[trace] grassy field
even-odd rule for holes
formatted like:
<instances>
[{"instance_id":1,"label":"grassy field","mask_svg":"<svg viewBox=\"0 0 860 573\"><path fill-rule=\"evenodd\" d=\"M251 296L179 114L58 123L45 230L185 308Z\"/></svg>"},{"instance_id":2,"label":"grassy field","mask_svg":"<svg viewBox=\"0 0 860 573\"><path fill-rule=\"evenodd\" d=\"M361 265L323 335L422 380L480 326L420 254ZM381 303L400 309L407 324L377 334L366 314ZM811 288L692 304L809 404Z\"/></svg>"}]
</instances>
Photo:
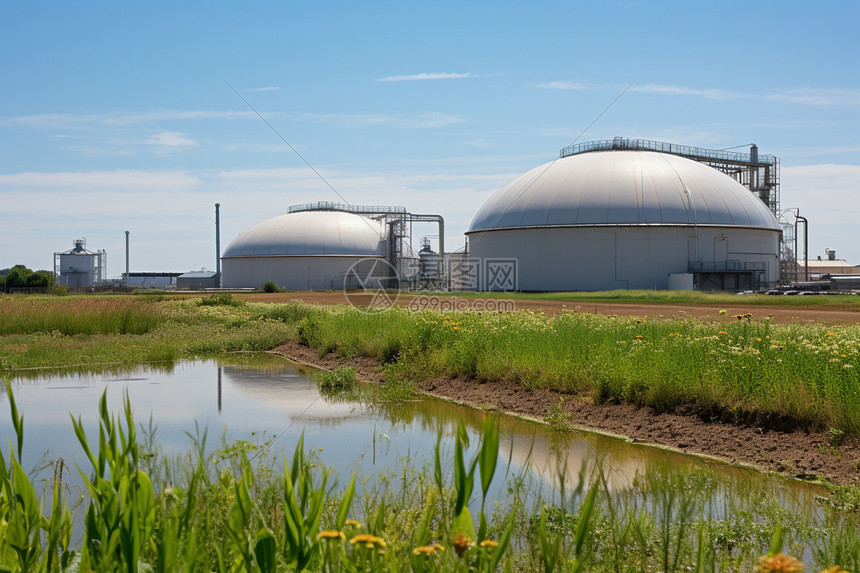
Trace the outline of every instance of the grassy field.
<instances>
[{"instance_id":1,"label":"grassy field","mask_svg":"<svg viewBox=\"0 0 860 573\"><path fill-rule=\"evenodd\" d=\"M547 388L604 401L635 403L667 412L688 405L719 415L775 417L801 426L860 434L860 326L772 325L767 316L739 315L729 324L694 320L639 319L568 312L552 315L523 311L504 313L412 311L401 307L370 315L348 306L246 303L227 294L191 299L173 299L156 296L84 297L8 297L0 300L0 373L30 369L104 366L194 358L227 352L267 350L293 338L325 354L335 352L347 357L363 355L377 359L389 369L389 376L414 381L438 375L478 380L512 380L529 387Z\"/></svg>"},{"instance_id":2,"label":"grassy field","mask_svg":"<svg viewBox=\"0 0 860 573\"><path fill-rule=\"evenodd\" d=\"M323 307L295 304L263 308L264 316L298 326L298 340L324 353L335 352L348 357L365 354L391 366L393 373L415 381L439 375L481 380L514 380L524 385L591 397L598 402L624 402L650 406L659 411L671 411L688 404L718 414L783 418L805 426L860 434L860 327L827 327L811 325L772 325L766 316L757 319L751 314L738 315L730 325L688 320L639 319L566 312L555 316L525 311L502 313L412 311L396 307L380 314L366 314L350 307Z\"/></svg>"},{"instance_id":3,"label":"grassy field","mask_svg":"<svg viewBox=\"0 0 860 573\"><path fill-rule=\"evenodd\" d=\"M173 299L158 295L140 296L121 295L90 297L0 297L0 372L7 370L110 366L117 365L169 361L240 351L263 351L275 347L294 333L295 328L276 320L267 320L249 306L230 299L209 298ZM136 325L134 330L129 330L128 325Z\"/></svg>"},{"instance_id":4,"label":"grassy field","mask_svg":"<svg viewBox=\"0 0 860 573\"><path fill-rule=\"evenodd\" d=\"M180 460L165 459L154 445L137 440L130 404L119 419L101 406L101 436L86 436L79 425L73 427L90 460L78 460L89 494L67 501L61 487L46 487L43 500L18 463L24 443L12 437L0 450L0 569L15 571L97 570L340 571L505 571L749 570L758 563L764 571L789 570L776 554L806 555L818 570L838 564L850 570L860 570L860 541L857 534L860 499L855 488L847 488L820 521L780 510L765 491L734 492L729 501L713 502L717 484L708 472L678 472L674 467L642 476L620 495L598 477L583 489L564 492L537 511L525 510L531 484L514 478L505 501L470 516L463 500L485 496L497 453L491 422L484 427L484 447L472 461L463 460L464 431L440 446L432 468L405 459L398 473L368 481L337 478L300 445L285 468L272 467L265 444L235 443L208 452L200 435L195 438L196 454ZM408 381L441 375L477 380L510 379L531 387L547 387L604 401L627 401L669 410L689 403L723 412L767 414L838 432L860 433L856 412L860 410L860 328L772 325L766 317L739 314L729 326L701 321L643 320L566 312L553 316L536 313L438 313L397 308L371 315L350 307L249 303L221 294L196 299L155 296L83 297L7 297L0 299L0 373L8 377L34 375L45 369L107 369L144 362L161 363L233 352L267 350L292 338L325 354L373 357L386 369L386 379ZM349 385L350 372L342 371L320 378L335 393ZM73 512L82 512L85 531L79 545L72 537ZM11 416L23 437L10 386ZM55 480L62 480L63 466L58 462Z\"/></svg>"}]
</instances>

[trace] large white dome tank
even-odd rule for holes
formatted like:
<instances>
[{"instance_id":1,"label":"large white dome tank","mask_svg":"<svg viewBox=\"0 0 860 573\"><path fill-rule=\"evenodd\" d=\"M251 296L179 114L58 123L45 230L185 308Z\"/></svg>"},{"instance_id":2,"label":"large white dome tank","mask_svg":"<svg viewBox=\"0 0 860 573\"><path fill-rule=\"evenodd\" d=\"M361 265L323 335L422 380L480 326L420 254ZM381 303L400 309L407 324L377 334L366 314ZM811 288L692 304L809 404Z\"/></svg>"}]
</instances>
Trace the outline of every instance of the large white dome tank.
<instances>
[{"instance_id":1,"label":"large white dome tank","mask_svg":"<svg viewBox=\"0 0 860 573\"><path fill-rule=\"evenodd\" d=\"M481 259L484 288L492 289L492 270L486 266L508 258L516 268L516 289L529 291L605 290L619 288L669 289L670 275L691 275L697 287L736 290L764 286L778 281L780 227L768 207L735 179L703 163L656 151L592 151L561 158L531 170L498 190L475 215L468 232L471 257Z\"/></svg>"}]
</instances>

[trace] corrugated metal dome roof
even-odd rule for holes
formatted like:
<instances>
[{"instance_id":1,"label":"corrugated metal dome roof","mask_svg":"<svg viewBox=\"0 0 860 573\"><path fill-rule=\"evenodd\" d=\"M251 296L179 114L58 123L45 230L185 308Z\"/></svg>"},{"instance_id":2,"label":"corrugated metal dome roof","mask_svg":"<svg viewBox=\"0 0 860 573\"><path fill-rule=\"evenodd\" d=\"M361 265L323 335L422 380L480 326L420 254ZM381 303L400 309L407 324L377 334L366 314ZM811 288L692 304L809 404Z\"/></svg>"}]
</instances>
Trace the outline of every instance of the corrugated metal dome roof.
<instances>
[{"instance_id":1,"label":"corrugated metal dome roof","mask_svg":"<svg viewBox=\"0 0 860 573\"><path fill-rule=\"evenodd\" d=\"M224 251L222 257L279 256L311 256L330 255L353 256L384 256L384 248L381 244L382 228L377 222L353 213L338 211L305 211L281 215L259 223L238 236Z\"/></svg>"},{"instance_id":2,"label":"corrugated metal dome roof","mask_svg":"<svg viewBox=\"0 0 860 573\"><path fill-rule=\"evenodd\" d=\"M777 221L767 206L742 185L729 176L702 163L674 155L648 151L602 151L574 155L556 160L533 169L499 189L480 209L473 220L469 231L530 227L588 225L720 225L780 229Z\"/></svg>"}]
</instances>

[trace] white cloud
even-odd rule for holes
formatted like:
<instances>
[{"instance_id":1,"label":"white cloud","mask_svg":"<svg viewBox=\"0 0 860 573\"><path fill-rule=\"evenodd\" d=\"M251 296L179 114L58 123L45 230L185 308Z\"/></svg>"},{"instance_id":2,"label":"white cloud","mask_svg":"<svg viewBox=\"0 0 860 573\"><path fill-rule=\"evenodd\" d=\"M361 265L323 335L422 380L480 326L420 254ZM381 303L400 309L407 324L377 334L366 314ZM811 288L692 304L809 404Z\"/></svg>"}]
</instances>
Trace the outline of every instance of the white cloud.
<instances>
[{"instance_id":1,"label":"white cloud","mask_svg":"<svg viewBox=\"0 0 860 573\"><path fill-rule=\"evenodd\" d=\"M190 120L223 119L227 120L253 118L258 117L251 111L197 110L167 110L163 109L132 113L128 112L122 112L99 114L83 114L65 113L37 114L11 117L0 120L0 126L18 126L39 129L49 129L79 127L94 125L127 125L169 120ZM275 116L279 114L268 113L269 116Z\"/></svg>"},{"instance_id":2,"label":"white cloud","mask_svg":"<svg viewBox=\"0 0 860 573\"><path fill-rule=\"evenodd\" d=\"M860 90L854 89L827 89L802 88L782 91L776 93L770 94L766 97L773 100L806 105L819 106L853 106L860 105Z\"/></svg>"},{"instance_id":3,"label":"white cloud","mask_svg":"<svg viewBox=\"0 0 860 573\"><path fill-rule=\"evenodd\" d=\"M276 91L281 89L281 88L273 86L267 86L269 87L255 88L250 88L242 90L242 91L247 92L261 92Z\"/></svg>"},{"instance_id":4,"label":"white cloud","mask_svg":"<svg viewBox=\"0 0 860 573\"><path fill-rule=\"evenodd\" d=\"M377 79L376 82L393 82L414 81L429 80L452 79L473 78L479 76L469 73L418 73L420 74L389 76Z\"/></svg>"},{"instance_id":5,"label":"white cloud","mask_svg":"<svg viewBox=\"0 0 860 573\"><path fill-rule=\"evenodd\" d=\"M200 182L198 178L179 171L150 171L116 170L114 171L65 172L23 172L11 174L0 174L0 194L24 190L41 190L84 191L97 190L142 191L164 188L180 191L186 191L195 188ZM37 202L37 207L43 204Z\"/></svg>"},{"instance_id":6,"label":"white cloud","mask_svg":"<svg viewBox=\"0 0 860 573\"><path fill-rule=\"evenodd\" d=\"M633 92L648 93L671 95L689 95L700 96L711 99L735 99L749 96L740 93L717 89L704 89L692 88L684 86L652 84L654 83L640 86L633 85L629 90Z\"/></svg>"},{"instance_id":7,"label":"white cloud","mask_svg":"<svg viewBox=\"0 0 860 573\"><path fill-rule=\"evenodd\" d=\"M462 122L461 118L448 114L437 112L431 112L412 116L402 115L376 114L306 114L301 117L309 120L336 124L349 127L388 126L408 128L438 128Z\"/></svg>"},{"instance_id":8,"label":"white cloud","mask_svg":"<svg viewBox=\"0 0 860 573\"><path fill-rule=\"evenodd\" d=\"M324 200L359 204L402 205L418 213L441 213L446 219L446 246L451 249L463 246L463 234L479 206L500 186L519 174L510 164L523 161L516 157L486 157L481 163L454 156L442 166L437 162L401 164L396 169L357 167L319 170L336 190L336 194L308 168L207 171L110 171L34 173L26 172L0 175L0 200L5 205L0 215L0 242L14 246L0 262L0 267L21 263L33 268L50 268L52 252L67 249L73 237L86 237L91 248L106 249L112 262L108 272L111 277L121 273L125 229L132 232L132 265L136 271L190 270L212 265L214 237L214 202L221 203L222 225L222 248L250 226L283 213L289 205ZM437 234L432 224L414 228L416 243L422 236ZM44 222L36 233L32 226L32 220Z\"/></svg>"},{"instance_id":9,"label":"white cloud","mask_svg":"<svg viewBox=\"0 0 860 573\"><path fill-rule=\"evenodd\" d=\"M147 143L165 147L182 147L197 146L197 143L180 132L164 131L150 137L147 141Z\"/></svg>"},{"instance_id":10,"label":"white cloud","mask_svg":"<svg viewBox=\"0 0 860 573\"><path fill-rule=\"evenodd\" d=\"M558 81L546 82L548 83L537 84L538 88L546 89L561 90L574 90L578 91L588 89L582 84L578 82Z\"/></svg>"},{"instance_id":11,"label":"white cloud","mask_svg":"<svg viewBox=\"0 0 860 573\"><path fill-rule=\"evenodd\" d=\"M815 106L855 106L860 105L860 89L814 88L800 88L780 90L770 93L757 94L753 93L745 93L720 89L700 88L678 85L668 85L653 83L642 85L633 85L629 91L650 94L688 96L696 96L705 98L726 100L733 99L767 99L792 104ZM589 85L578 82L564 81L545 82L535 86L542 89L565 90L607 90L616 88L608 85Z\"/></svg>"}]
</instances>

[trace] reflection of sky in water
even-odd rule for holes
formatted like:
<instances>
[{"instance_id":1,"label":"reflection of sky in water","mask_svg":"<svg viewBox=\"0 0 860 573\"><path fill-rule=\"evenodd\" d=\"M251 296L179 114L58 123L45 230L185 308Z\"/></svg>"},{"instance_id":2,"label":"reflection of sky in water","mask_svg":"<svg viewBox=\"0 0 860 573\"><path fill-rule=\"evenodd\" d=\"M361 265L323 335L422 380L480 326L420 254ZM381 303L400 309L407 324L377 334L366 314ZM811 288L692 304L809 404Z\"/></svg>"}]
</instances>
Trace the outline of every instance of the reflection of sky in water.
<instances>
[{"instance_id":1,"label":"reflection of sky in water","mask_svg":"<svg viewBox=\"0 0 860 573\"><path fill-rule=\"evenodd\" d=\"M369 406L346 402L331 402L321 399L308 372L279 358L267 356L244 365L206 361L177 363L172 369L139 368L119 373L46 376L13 382L17 404L25 419L24 468L31 469L46 451L48 459L62 458L81 462L85 459L72 429L68 413L81 418L92 443L97 443L99 397L106 388L109 410L120 416L124 392L128 392L137 423L147 425L151 415L157 441L167 454L181 454L190 446L186 431L194 434L195 423L209 430L208 451L219 445L222 432L228 441L241 439L259 441L279 437L270 450L281 468L283 453L291 454L299 437L304 430L306 449L319 449L322 462L332 466L343 482L356 466L365 476L399 471L405 458L419 470L425 464L432 468L433 451L439 431L443 433L443 450L450 460L457 421L464 421L476 446L486 412L428 398L399 404ZM575 487L583 464L590 470L601 462L612 490L626 491L634 476L649 467L708 466L732 484L755 482L759 488L767 478L749 471L592 434L544 432L544 427L521 419L505 416L500 419L500 458L493 490L501 495L505 490L505 476L512 478L527 469L531 478L530 487L547 495L558 482L559 469L564 467L567 487ZM807 506L815 489L794 483L772 486L775 495L787 502ZM5 389L0 390L0 445L5 453L13 433Z\"/></svg>"}]
</instances>

